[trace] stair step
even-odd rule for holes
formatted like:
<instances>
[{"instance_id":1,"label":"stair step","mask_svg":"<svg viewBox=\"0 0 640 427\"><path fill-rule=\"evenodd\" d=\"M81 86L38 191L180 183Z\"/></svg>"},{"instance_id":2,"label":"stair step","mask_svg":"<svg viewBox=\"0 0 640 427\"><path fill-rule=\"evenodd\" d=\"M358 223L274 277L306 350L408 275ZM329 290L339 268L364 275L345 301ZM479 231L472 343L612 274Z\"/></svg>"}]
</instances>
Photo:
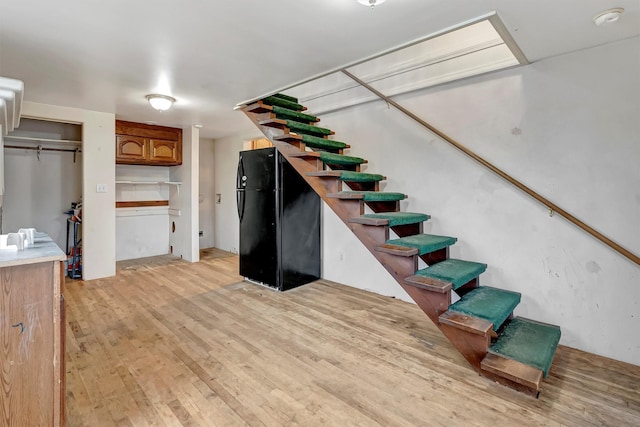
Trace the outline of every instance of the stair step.
<instances>
[{"instance_id":1,"label":"stair step","mask_svg":"<svg viewBox=\"0 0 640 427\"><path fill-rule=\"evenodd\" d=\"M368 162L366 160L358 157L342 155L333 153L325 152L320 152L320 159L326 164L330 166L332 165L347 166L360 165Z\"/></svg>"},{"instance_id":2,"label":"stair step","mask_svg":"<svg viewBox=\"0 0 640 427\"><path fill-rule=\"evenodd\" d=\"M430 291L435 292L442 293L446 293L452 289L452 283L429 277L423 276L414 275L409 277L405 278L405 284Z\"/></svg>"},{"instance_id":3,"label":"stair step","mask_svg":"<svg viewBox=\"0 0 640 427\"><path fill-rule=\"evenodd\" d=\"M486 270L487 266L486 264L479 263L455 259L448 259L416 272L416 275L430 277L452 283L454 291L478 276Z\"/></svg>"},{"instance_id":4,"label":"stair step","mask_svg":"<svg viewBox=\"0 0 640 427\"><path fill-rule=\"evenodd\" d=\"M298 98L284 94L280 93L275 93L277 94L271 95L274 97L289 101L289 102L298 103Z\"/></svg>"},{"instance_id":5,"label":"stair step","mask_svg":"<svg viewBox=\"0 0 640 427\"><path fill-rule=\"evenodd\" d=\"M335 177L342 181L351 182L358 182L362 183L369 182L378 182L386 179L383 175L367 173L348 171L318 171L316 172L311 172L307 173L307 176L324 177Z\"/></svg>"},{"instance_id":6,"label":"stair step","mask_svg":"<svg viewBox=\"0 0 640 427\"><path fill-rule=\"evenodd\" d=\"M264 104L286 108L292 110L299 111L303 111L307 109L296 102L293 102L289 100L282 98L278 96L270 96L261 100Z\"/></svg>"},{"instance_id":7,"label":"stair step","mask_svg":"<svg viewBox=\"0 0 640 427\"><path fill-rule=\"evenodd\" d=\"M560 327L518 317L510 321L501 333L496 342L490 347L489 352L495 354L517 361L526 365L535 367L543 371L545 377L547 377L561 334Z\"/></svg>"},{"instance_id":8,"label":"stair step","mask_svg":"<svg viewBox=\"0 0 640 427\"><path fill-rule=\"evenodd\" d=\"M428 220L430 216L426 214L405 212L388 212L384 213L366 214L356 218L352 218L347 221L351 223L356 223L374 226L388 226L392 227L396 226L421 223Z\"/></svg>"},{"instance_id":9,"label":"stair step","mask_svg":"<svg viewBox=\"0 0 640 427\"><path fill-rule=\"evenodd\" d=\"M467 315L453 311L446 311L439 316L439 322L473 334L484 336L492 335L493 332L491 323L483 319Z\"/></svg>"},{"instance_id":10,"label":"stair step","mask_svg":"<svg viewBox=\"0 0 640 427\"><path fill-rule=\"evenodd\" d=\"M482 286L472 290L461 297L461 299L449 307L449 311L453 311L483 319L492 323L494 331L498 330L520 302L521 298L521 294L516 292L508 291L486 286Z\"/></svg>"},{"instance_id":11,"label":"stair step","mask_svg":"<svg viewBox=\"0 0 640 427\"><path fill-rule=\"evenodd\" d=\"M275 114L278 119L290 120L303 123L318 122L319 118L309 114L302 113L298 111L293 110L273 105L270 110Z\"/></svg>"},{"instance_id":12,"label":"stair step","mask_svg":"<svg viewBox=\"0 0 640 427\"><path fill-rule=\"evenodd\" d=\"M539 390L542 380L544 374L542 370L493 353L488 353L481 362L481 367L483 370L523 385L532 390Z\"/></svg>"},{"instance_id":13,"label":"stair step","mask_svg":"<svg viewBox=\"0 0 640 427\"><path fill-rule=\"evenodd\" d=\"M252 113L260 113L271 112L273 108L272 106L266 104L261 100L249 105L246 107L246 111Z\"/></svg>"},{"instance_id":14,"label":"stair step","mask_svg":"<svg viewBox=\"0 0 640 427\"><path fill-rule=\"evenodd\" d=\"M272 138L276 140L290 142L296 142L303 141L307 147L318 149L331 150L340 150L349 148L349 145L343 142L309 135L295 134L285 134Z\"/></svg>"},{"instance_id":15,"label":"stair step","mask_svg":"<svg viewBox=\"0 0 640 427\"><path fill-rule=\"evenodd\" d=\"M424 234L415 234L417 235L408 236L398 239L393 239L386 242L387 245L417 248L419 252L419 256L436 251L452 245L456 243L457 239L453 237Z\"/></svg>"},{"instance_id":16,"label":"stair step","mask_svg":"<svg viewBox=\"0 0 640 427\"><path fill-rule=\"evenodd\" d=\"M389 192L363 191L341 191L343 192L327 194L327 197L331 198L353 200L362 200L366 202L387 202L398 201L406 199L406 195L401 193Z\"/></svg>"},{"instance_id":17,"label":"stair step","mask_svg":"<svg viewBox=\"0 0 640 427\"><path fill-rule=\"evenodd\" d=\"M320 127L291 120L286 120L287 124L286 125L290 130L297 133L320 137L325 136L332 135L335 133L329 129Z\"/></svg>"},{"instance_id":18,"label":"stair step","mask_svg":"<svg viewBox=\"0 0 640 427\"><path fill-rule=\"evenodd\" d=\"M323 151L301 151L296 153L290 153L289 157L295 157L311 159L319 159L325 164L333 167L338 166L356 166L367 163L367 160L357 157L349 156ZM325 141L329 140L323 139Z\"/></svg>"}]
</instances>

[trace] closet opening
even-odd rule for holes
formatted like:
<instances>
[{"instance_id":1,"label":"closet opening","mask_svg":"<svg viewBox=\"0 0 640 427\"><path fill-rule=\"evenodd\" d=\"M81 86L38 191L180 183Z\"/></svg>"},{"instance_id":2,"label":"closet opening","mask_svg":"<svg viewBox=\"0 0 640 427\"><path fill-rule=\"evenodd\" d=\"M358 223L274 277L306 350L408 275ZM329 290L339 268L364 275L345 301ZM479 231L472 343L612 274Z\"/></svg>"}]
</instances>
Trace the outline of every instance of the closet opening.
<instances>
[{"instance_id":1,"label":"closet opening","mask_svg":"<svg viewBox=\"0 0 640 427\"><path fill-rule=\"evenodd\" d=\"M67 272L72 278L82 278L82 124L68 123L23 117L20 122L20 126L4 137L5 190L2 206L2 221L0 226L3 234L23 228L33 228L50 236L69 257Z\"/></svg>"}]
</instances>

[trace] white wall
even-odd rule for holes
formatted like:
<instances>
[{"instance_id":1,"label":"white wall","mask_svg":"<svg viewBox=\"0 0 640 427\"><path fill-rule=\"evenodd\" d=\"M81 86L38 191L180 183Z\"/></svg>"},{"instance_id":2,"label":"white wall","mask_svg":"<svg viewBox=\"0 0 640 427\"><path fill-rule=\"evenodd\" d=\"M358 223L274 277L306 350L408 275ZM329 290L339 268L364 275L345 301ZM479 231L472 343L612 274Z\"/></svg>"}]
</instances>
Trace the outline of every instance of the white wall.
<instances>
[{"instance_id":1,"label":"white wall","mask_svg":"<svg viewBox=\"0 0 640 427\"><path fill-rule=\"evenodd\" d=\"M388 176L383 190L407 192L409 199L401 203L403 210L429 213L433 218L424 225L427 233L451 235L460 239L451 249L451 256L488 263L488 271L480 277L483 284L522 292L522 301L515 314L562 326L562 344L640 365L640 294L640 268L557 215L550 217L547 209L463 155L381 101L322 116L323 125L336 131L336 138L353 145L349 153L369 159L368 171ZM533 64L430 89L395 99L513 176L635 253L640 254L640 168L640 66L637 53L640 49L639 37L542 61ZM323 272L326 279L407 299L393 280L326 206L323 227ZM243 136L216 141L216 193L223 192L223 203L216 211L216 246L229 250L237 246L237 218L234 201L224 195L233 191L237 153L242 147Z\"/></svg>"},{"instance_id":2,"label":"white wall","mask_svg":"<svg viewBox=\"0 0 640 427\"><path fill-rule=\"evenodd\" d=\"M562 344L640 365L640 315L640 268L557 215L550 217L546 208L458 152L382 102L377 102L322 116L322 124L338 132L336 137L353 145L349 153L369 159L368 170L388 176L384 190L406 192L410 198L402 204L403 210L429 213L433 218L425 224L425 232L457 236L458 242L451 250L451 256L488 263L488 271L481 276L481 283L521 292L523 299L515 314L562 326ZM396 99L400 103L568 211L631 250L640 255L640 167L640 66L637 53L640 49L640 37L551 59L522 67L435 88ZM405 298L393 280L376 265L373 259L330 213L325 212L324 235L324 278Z\"/></svg>"},{"instance_id":3,"label":"white wall","mask_svg":"<svg viewBox=\"0 0 640 427\"><path fill-rule=\"evenodd\" d=\"M215 193L221 193L221 203L215 205L215 216L214 247L236 253L239 247L239 223L237 210L235 189L237 166L240 151L244 150L246 142L263 136L257 128L254 132L241 134L215 140L214 149L215 169L214 173Z\"/></svg>"},{"instance_id":4,"label":"white wall","mask_svg":"<svg viewBox=\"0 0 640 427\"><path fill-rule=\"evenodd\" d=\"M181 182L179 198L180 216L170 216L170 221L175 222L176 227L175 232L170 232L170 244L173 248L173 254L191 262L199 262L199 244L198 239L199 222L198 217L199 211L198 207L199 183L198 179L199 159L199 129L193 126L188 128L183 128L183 162L181 166L170 167L170 174L171 180ZM171 200L169 204L173 205L175 201Z\"/></svg>"},{"instance_id":5,"label":"white wall","mask_svg":"<svg viewBox=\"0 0 640 427\"><path fill-rule=\"evenodd\" d=\"M214 155L214 140L201 138L200 140L199 159L199 230L204 233L199 239L199 244L200 248L209 248L214 247L214 234L215 196L215 189L214 184L215 180Z\"/></svg>"},{"instance_id":6,"label":"white wall","mask_svg":"<svg viewBox=\"0 0 640 427\"><path fill-rule=\"evenodd\" d=\"M115 275L115 145L114 141L115 129L115 118L114 114L34 103L24 102L21 116L82 124L83 153L82 157L83 235L83 279L88 280ZM104 193L96 193L96 184L106 184L108 191Z\"/></svg>"}]
</instances>

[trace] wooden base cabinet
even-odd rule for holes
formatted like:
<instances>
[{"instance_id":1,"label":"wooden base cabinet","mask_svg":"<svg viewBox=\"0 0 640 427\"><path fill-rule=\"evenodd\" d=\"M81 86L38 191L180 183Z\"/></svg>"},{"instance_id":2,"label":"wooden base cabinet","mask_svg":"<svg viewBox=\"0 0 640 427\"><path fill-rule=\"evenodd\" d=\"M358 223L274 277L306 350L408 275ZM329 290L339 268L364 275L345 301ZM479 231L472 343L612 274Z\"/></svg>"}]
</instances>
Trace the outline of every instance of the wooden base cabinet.
<instances>
[{"instance_id":1,"label":"wooden base cabinet","mask_svg":"<svg viewBox=\"0 0 640 427\"><path fill-rule=\"evenodd\" d=\"M116 164L152 165L159 166L173 166L182 164L182 129L120 121L116 121Z\"/></svg>"},{"instance_id":2,"label":"wooden base cabinet","mask_svg":"<svg viewBox=\"0 0 640 427\"><path fill-rule=\"evenodd\" d=\"M64 388L65 384L64 349L64 310L63 289L64 279L62 262L57 260L0 267L0 380L2 387L0 391L0 426L64 426Z\"/></svg>"}]
</instances>

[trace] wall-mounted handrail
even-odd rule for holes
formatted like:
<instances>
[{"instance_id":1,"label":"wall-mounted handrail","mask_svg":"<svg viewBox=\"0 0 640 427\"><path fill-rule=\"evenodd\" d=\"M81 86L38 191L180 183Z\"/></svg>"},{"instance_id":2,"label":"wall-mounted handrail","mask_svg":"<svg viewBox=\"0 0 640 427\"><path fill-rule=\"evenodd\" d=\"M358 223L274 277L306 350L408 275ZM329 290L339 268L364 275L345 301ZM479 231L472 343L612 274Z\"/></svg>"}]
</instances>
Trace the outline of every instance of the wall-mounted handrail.
<instances>
[{"instance_id":1,"label":"wall-mounted handrail","mask_svg":"<svg viewBox=\"0 0 640 427\"><path fill-rule=\"evenodd\" d=\"M465 154L492 171L545 206L553 212L557 213L589 234L602 242L630 260L640 265L640 257L612 240L536 192L472 151L462 145L446 134L402 106L387 96L380 92L345 69L340 70L360 85L373 93L377 96L403 113Z\"/></svg>"}]
</instances>

